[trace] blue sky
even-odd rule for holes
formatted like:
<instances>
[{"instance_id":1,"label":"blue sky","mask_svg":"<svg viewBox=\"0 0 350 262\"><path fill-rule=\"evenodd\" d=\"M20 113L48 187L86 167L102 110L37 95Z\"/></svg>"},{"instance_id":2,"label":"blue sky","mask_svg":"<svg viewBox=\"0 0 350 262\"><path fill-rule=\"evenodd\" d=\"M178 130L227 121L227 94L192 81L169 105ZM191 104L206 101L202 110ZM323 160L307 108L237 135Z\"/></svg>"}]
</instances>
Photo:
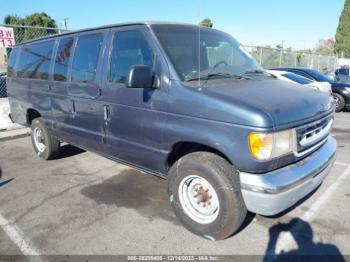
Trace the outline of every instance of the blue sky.
<instances>
[{"instance_id":1,"label":"blue sky","mask_svg":"<svg viewBox=\"0 0 350 262\"><path fill-rule=\"evenodd\" d=\"M135 21L152 20L198 23L199 18L211 17L215 28L226 31L238 39L241 43L249 45L263 45L267 44L274 46L284 41L284 46L301 49L314 47L319 39L333 37L336 31L340 14L345 0L221 0L122 0L101 0L97 1L79 0L61 0L55 1L33 0L3 0L1 4L0 17L1 22L6 14L16 14L20 16L24 16L34 12L44 11L52 17L59 23L63 18L68 17L68 29L78 29L106 24Z\"/></svg>"}]
</instances>

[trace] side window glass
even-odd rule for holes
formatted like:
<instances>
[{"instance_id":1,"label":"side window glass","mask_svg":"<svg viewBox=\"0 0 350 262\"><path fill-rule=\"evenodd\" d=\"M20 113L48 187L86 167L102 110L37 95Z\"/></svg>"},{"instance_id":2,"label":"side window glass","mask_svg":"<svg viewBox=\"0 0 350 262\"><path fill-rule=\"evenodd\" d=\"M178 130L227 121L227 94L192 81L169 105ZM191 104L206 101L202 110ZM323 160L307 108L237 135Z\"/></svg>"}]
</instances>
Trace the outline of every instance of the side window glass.
<instances>
[{"instance_id":1,"label":"side window glass","mask_svg":"<svg viewBox=\"0 0 350 262\"><path fill-rule=\"evenodd\" d=\"M311 77L307 74L301 71L294 71L292 70L293 73L300 75L311 80L313 80L312 77Z\"/></svg>"},{"instance_id":2,"label":"side window glass","mask_svg":"<svg viewBox=\"0 0 350 262\"><path fill-rule=\"evenodd\" d=\"M81 82L90 82L95 79L98 61L102 39L102 34L93 34L91 35L84 35L79 37L77 43L74 53L72 68L72 81Z\"/></svg>"},{"instance_id":3,"label":"side window glass","mask_svg":"<svg viewBox=\"0 0 350 262\"><path fill-rule=\"evenodd\" d=\"M53 51L54 41L48 41L32 44L28 44L22 47L22 51L20 57L18 68L18 76L24 78L29 78L47 80L49 77L49 73L51 60L51 56Z\"/></svg>"},{"instance_id":4,"label":"side window glass","mask_svg":"<svg viewBox=\"0 0 350 262\"><path fill-rule=\"evenodd\" d=\"M139 31L125 31L123 32L117 32L114 34L112 51L110 59L110 65L109 74L108 78L109 82L121 83L125 83L126 78L129 71L132 66L137 65L148 65L153 67L153 59L154 61L153 53L146 40L143 34Z\"/></svg>"},{"instance_id":5,"label":"side window glass","mask_svg":"<svg viewBox=\"0 0 350 262\"><path fill-rule=\"evenodd\" d=\"M55 59L53 80L58 81L67 81L67 78L68 68L71 52L71 50L74 40L73 36L68 38L64 38L59 40L59 43L57 53Z\"/></svg>"},{"instance_id":6,"label":"side window glass","mask_svg":"<svg viewBox=\"0 0 350 262\"><path fill-rule=\"evenodd\" d=\"M12 49L8 63L8 71L7 75L10 77L12 77L16 75L17 73L17 68L15 68L15 64L19 53L19 48L16 48Z\"/></svg>"}]
</instances>

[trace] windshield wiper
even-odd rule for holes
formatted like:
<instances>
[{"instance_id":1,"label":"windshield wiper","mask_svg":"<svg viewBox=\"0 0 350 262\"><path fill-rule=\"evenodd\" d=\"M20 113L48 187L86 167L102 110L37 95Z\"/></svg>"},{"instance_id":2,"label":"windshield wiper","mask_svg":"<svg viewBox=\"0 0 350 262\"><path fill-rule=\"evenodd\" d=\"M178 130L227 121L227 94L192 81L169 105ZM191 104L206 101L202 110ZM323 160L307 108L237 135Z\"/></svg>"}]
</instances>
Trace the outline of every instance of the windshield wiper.
<instances>
[{"instance_id":1,"label":"windshield wiper","mask_svg":"<svg viewBox=\"0 0 350 262\"><path fill-rule=\"evenodd\" d=\"M185 81L192 81L199 80L201 79L206 80L214 78L231 78L240 79L244 79L248 80L252 78L246 76L240 75L221 73L212 73L210 74L206 74L191 78L186 79Z\"/></svg>"},{"instance_id":2,"label":"windshield wiper","mask_svg":"<svg viewBox=\"0 0 350 262\"><path fill-rule=\"evenodd\" d=\"M244 73L245 75L250 74L265 74L266 72L262 70L249 70Z\"/></svg>"}]
</instances>

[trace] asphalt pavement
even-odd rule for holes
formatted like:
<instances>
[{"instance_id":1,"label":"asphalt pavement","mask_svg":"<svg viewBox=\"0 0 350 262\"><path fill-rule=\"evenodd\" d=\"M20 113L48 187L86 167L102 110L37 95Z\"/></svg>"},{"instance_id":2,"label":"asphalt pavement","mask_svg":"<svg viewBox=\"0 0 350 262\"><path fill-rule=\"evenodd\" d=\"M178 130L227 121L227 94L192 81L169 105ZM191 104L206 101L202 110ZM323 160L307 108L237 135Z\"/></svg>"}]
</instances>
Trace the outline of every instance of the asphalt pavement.
<instances>
[{"instance_id":1,"label":"asphalt pavement","mask_svg":"<svg viewBox=\"0 0 350 262\"><path fill-rule=\"evenodd\" d=\"M0 164L2 171L2 178L0 184L0 255L22 254L31 255L44 254L58 255L115 254L184 255L194 254L227 255L248 254L261 255L277 253L304 254L335 254L350 255L350 112L337 114L334 129L332 135L338 140L338 150L336 163L330 174L318 190L298 205L282 215L274 217L265 217L249 213L242 229L235 235L223 241L213 242L199 237L189 232L179 223L171 209L166 191L166 180L144 173L101 157L93 153L84 151L68 145L64 146L60 158L49 161L42 161L34 154L29 136L0 142Z\"/></svg>"}]
</instances>

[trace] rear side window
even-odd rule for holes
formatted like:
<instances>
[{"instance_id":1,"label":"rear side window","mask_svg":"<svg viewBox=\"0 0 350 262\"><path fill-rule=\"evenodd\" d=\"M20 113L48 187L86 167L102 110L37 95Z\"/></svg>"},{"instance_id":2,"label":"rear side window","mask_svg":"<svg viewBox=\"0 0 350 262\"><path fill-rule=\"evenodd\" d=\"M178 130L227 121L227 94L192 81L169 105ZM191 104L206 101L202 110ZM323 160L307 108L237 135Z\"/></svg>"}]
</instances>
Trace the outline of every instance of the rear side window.
<instances>
[{"instance_id":1,"label":"rear side window","mask_svg":"<svg viewBox=\"0 0 350 262\"><path fill-rule=\"evenodd\" d=\"M281 75L293 81L303 85L309 84L313 82L313 81L309 79L299 75L292 73L286 73Z\"/></svg>"},{"instance_id":2,"label":"rear side window","mask_svg":"<svg viewBox=\"0 0 350 262\"><path fill-rule=\"evenodd\" d=\"M110 82L125 83L126 77L131 67L135 65L148 65L153 67L153 54L143 34L139 31L124 31L122 32L116 32L113 38L113 47L110 60L110 64L109 79Z\"/></svg>"},{"instance_id":3,"label":"rear side window","mask_svg":"<svg viewBox=\"0 0 350 262\"><path fill-rule=\"evenodd\" d=\"M57 53L55 59L54 69L53 80L58 81L66 81L67 77L69 62L71 54L71 50L73 45L74 40L73 36L68 38L64 38L59 40L59 43Z\"/></svg>"},{"instance_id":4,"label":"rear side window","mask_svg":"<svg viewBox=\"0 0 350 262\"><path fill-rule=\"evenodd\" d=\"M338 72L339 74L344 75L349 75L349 69L341 68L343 69L339 69Z\"/></svg>"},{"instance_id":5,"label":"rear side window","mask_svg":"<svg viewBox=\"0 0 350 262\"><path fill-rule=\"evenodd\" d=\"M24 45L20 54L20 58L18 64L18 76L22 78L27 78L47 80L49 77L50 65L52 53L53 51L54 41L48 41L39 43Z\"/></svg>"},{"instance_id":6,"label":"rear side window","mask_svg":"<svg viewBox=\"0 0 350 262\"><path fill-rule=\"evenodd\" d=\"M84 35L79 37L77 43L74 53L72 68L72 81L81 82L90 82L95 79L98 61L102 39L102 34L94 34L92 35Z\"/></svg>"},{"instance_id":7,"label":"rear side window","mask_svg":"<svg viewBox=\"0 0 350 262\"><path fill-rule=\"evenodd\" d=\"M10 77L16 76L17 72L16 63L19 52L19 48L15 48L13 49L12 49L8 63L8 70L7 75Z\"/></svg>"}]
</instances>

